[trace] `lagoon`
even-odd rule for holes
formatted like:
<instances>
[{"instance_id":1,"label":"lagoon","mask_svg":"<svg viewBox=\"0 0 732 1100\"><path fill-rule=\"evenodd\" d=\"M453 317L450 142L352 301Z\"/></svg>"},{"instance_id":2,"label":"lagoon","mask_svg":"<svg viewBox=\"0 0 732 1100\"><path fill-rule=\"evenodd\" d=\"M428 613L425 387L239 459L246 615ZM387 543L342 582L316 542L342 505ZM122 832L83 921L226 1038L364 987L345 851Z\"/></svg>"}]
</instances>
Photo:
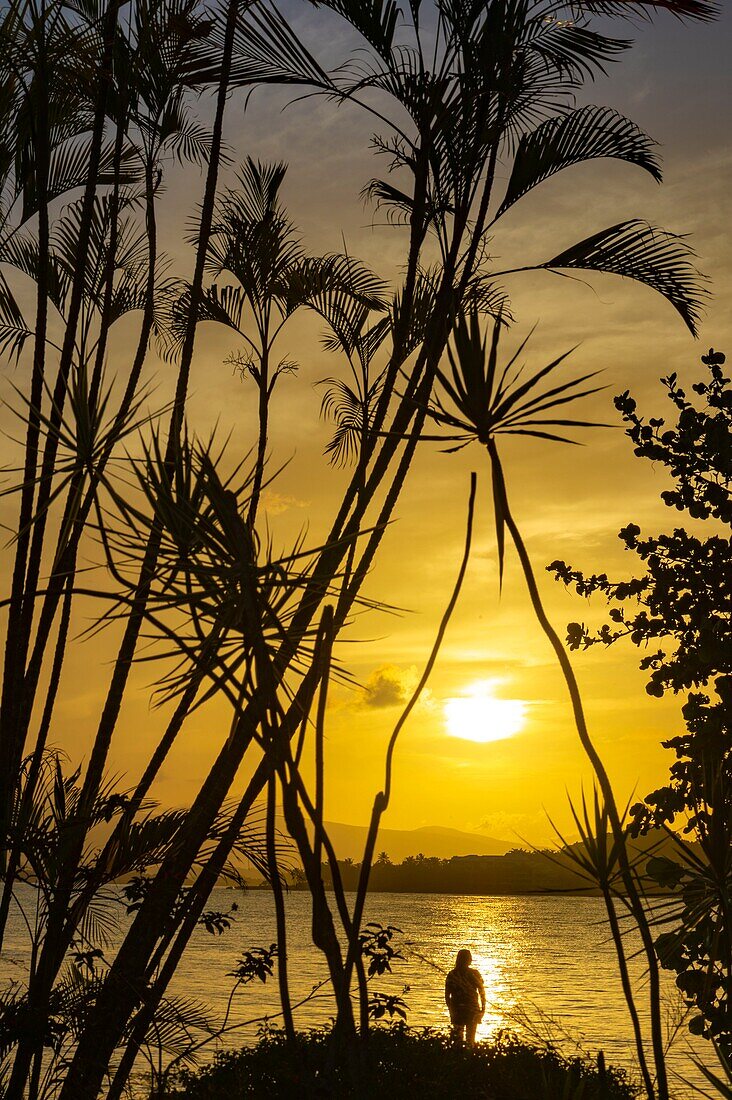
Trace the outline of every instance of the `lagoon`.
<instances>
[{"instance_id":1,"label":"lagoon","mask_svg":"<svg viewBox=\"0 0 732 1100\"><path fill-rule=\"evenodd\" d=\"M448 1027L443 998L444 977L460 947L469 947L484 978L488 1004L477 1038L488 1038L504 1027L525 1036L553 1040L567 1053L582 1051L594 1058L602 1048L608 1063L635 1070L632 1039L601 899L593 897L546 895L502 896L498 897L382 893L371 895L366 919L396 926L404 931L399 940L402 959L395 962L393 975L374 981L374 989L402 995L409 1007L408 1021L412 1026ZM234 981L228 975L242 952L270 945L275 938L273 902L268 890L231 891L215 890L208 908L226 911L237 904L230 929L220 936L198 929L170 988L171 995L202 1002L213 1025L223 1018ZM296 1025L303 1029L327 1023L333 1011L333 1000L322 990L310 996L326 972L320 955L310 943L309 894L292 890L286 897L289 935L288 958L293 1002L305 1001L295 1012ZM279 1023L279 997L275 978L263 984L257 981L241 988L233 997L229 1023L236 1026L219 1043L231 1047L254 1041L264 1022ZM703 1080L691 1061L693 1052L709 1059L711 1051L701 1039L692 1042L680 1020L680 1004L671 976L664 982L669 1038L673 1040L670 1058L673 1094L682 1100L695 1094L682 1077L701 1085ZM28 941L16 912L0 968L2 983L21 974ZM643 965L639 959L632 962L637 976L643 981ZM201 1058L213 1056L211 1043L201 1051ZM120 895L117 887L109 889L110 898ZM111 960L114 947L104 953Z\"/></svg>"}]
</instances>

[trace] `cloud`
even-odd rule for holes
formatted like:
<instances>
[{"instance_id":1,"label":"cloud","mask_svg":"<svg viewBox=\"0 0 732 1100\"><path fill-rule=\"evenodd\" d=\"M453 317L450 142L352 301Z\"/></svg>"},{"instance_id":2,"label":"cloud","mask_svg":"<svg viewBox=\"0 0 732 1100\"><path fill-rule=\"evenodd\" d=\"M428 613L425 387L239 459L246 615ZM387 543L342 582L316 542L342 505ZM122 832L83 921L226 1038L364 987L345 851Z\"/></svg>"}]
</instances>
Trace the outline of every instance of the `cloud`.
<instances>
[{"instance_id":1,"label":"cloud","mask_svg":"<svg viewBox=\"0 0 732 1100\"><path fill-rule=\"evenodd\" d=\"M304 508L309 506L310 502L290 495L280 493L266 488L262 493L262 506L267 513L272 516L277 516L293 508Z\"/></svg>"},{"instance_id":2,"label":"cloud","mask_svg":"<svg viewBox=\"0 0 732 1100\"><path fill-rule=\"evenodd\" d=\"M364 685L361 700L361 705L370 708L384 708L396 706L405 703L417 683L417 675L415 665L404 668L392 665L387 665L379 668L373 672Z\"/></svg>"},{"instance_id":3,"label":"cloud","mask_svg":"<svg viewBox=\"0 0 732 1100\"><path fill-rule=\"evenodd\" d=\"M515 842L517 846L524 846L523 837L527 836L538 837L546 837L551 831L544 811L522 812L513 812L499 810L491 813L475 827L475 831L499 839Z\"/></svg>"}]
</instances>

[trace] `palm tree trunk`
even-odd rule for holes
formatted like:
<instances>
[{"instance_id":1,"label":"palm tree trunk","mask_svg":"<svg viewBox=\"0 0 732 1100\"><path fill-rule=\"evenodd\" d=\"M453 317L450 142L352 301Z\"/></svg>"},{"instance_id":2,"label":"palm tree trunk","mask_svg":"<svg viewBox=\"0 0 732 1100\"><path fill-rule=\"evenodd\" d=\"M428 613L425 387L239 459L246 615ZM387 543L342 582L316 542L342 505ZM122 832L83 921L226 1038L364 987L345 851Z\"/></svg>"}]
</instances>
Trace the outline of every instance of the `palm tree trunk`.
<instances>
[{"instance_id":1,"label":"palm tree trunk","mask_svg":"<svg viewBox=\"0 0 732 1100\"><path fill-rule=\"evenodd\" d=\"M109 0L103 21L103 45L86 182L82 202L76 253L78 259L73 278L66 321L66 325L52 401L38 487L38 497L35 509L36 520L33 525L25 580L22 614L14 641L17 651L16 659L24 667L31 634L33 616L45 536L48 502L50 497L58 447L58 430L65 401L68 379L74 357L78 324L82 306L85 260L90 239L106 118L107 101L112 79L113 45L121 0ZM16 721L23 698L15 702L13 711Z\"/></svg>"},{"instance_id":2,"label":"palm tree trunk","mask_svg":"<svg viewBox=\"0 0 732 1100\"><path fill-rule=\"evenodd\" d=\"M277 964L278 982L285 1034L288 1042L294 1043L296 1039L288 977L287 942L287 930L283 891L277 857L275 831L276 789L276 773L273 767L268 785L266 828L266 844L269 879L273 894L275 909L277 944Z\"/></svg>"},{"instance_id":3,"label":"palm tree trunk","mask_svg":"<svg viewBox=\"0 0 732 1100\"><path fill-rule=\"evenodd\" d=\"M35 642L22 683L20 723L20 737L25 741L30 723L42 666L59 601L65 588L68 603L73 599L73 584L78 546L88 516L92 486L77 515L73 515L73 504L81 493L86 471L80 468L70 483L54 556L54 565L42 606ZM89 407L93 408L97 400L102 377L111 321L119 230L118 222L121 164L125 132L122 119L118 125L113 156L113 171L114 179L109 212L110 236L107 250L104 295L100 318L99 334L89 394ZM59 678L65 654L66 632L63 647L56 646L53 661ZM44 720L50 724L55 698L55 692L49 704L49 695L44 701ZM107 457L102 456L95 480L102 476ZM31 613L29 643L33 617ZM109 453L114 443L110 442ZM62 545L64 537L68 543Z\"/></svg>"},{"instance_id":4,"label":"palm tree trunk","mask_svg":"<svg viewBox=\"0 0 732 1100\"><path fill-rule=\"evenodd\" d=\"M258 385L258 414L259 420L257 448L248 516L248 521L250 528L254 529L259 507L264 476L268 438L269 402L271 394L269 387L268 357L269 353L265 342L260 363L260 375Z\"/></svg>"},{"instance_id":5,"label":"palm tree trunk","mask_svg":"<svg viewBox=\"0 0 732 1100\"><path fill-rule=\"evenodd\" d=\"M144 1003L133 1021L131 1034L119 1065L114 1077L106 1100L120 1100L137 1055L154 1017L155 1012L177 968L210 895L215 886L247 817L261 789L261 774L265 775L265 783L270 773L269 761L262 761L254 779L250 782L219 843L188 894L188 903L185 914L169 952L165 958L158 973L151 982L145 994Z\"/></svg>"},{"instance_id":6,"label":"palm tree trunk","mask_svg":"<svg viewBox=\"0 0 732 1100\"><path fill-rule=\"evenodd\" d=\"M13 568L4 659L2 702L0 709L0 869L14 876L14 867L8 867L6 841L14 789L23 752L16 721L19 705L24 664L18 644L23 607L25 580L36 479L40 433L40 411L43 393L48 315L49 238L48 183L50 151L47 84L45 68L45 0L41 7L38 31L38 76L40 93L37 110L30 113L31 121L35 120L35 161L38 198L38 230L39 248L34 349L17 538ZM5 922L0 923L0 946L4 938Z\"/></svg>"},{"instance_id":7,"label":"palm tree trunk","mask_svg":"<svg viewBox=\"0 0 732 1100\"><path fill-rule=\"evenodd\" d=\"M85 821L98 792L143 619L150 579L159 544L159 530L154 528L142 566L136 601L128 620L82 788L75 839L70 846L64 879L60 884L49 919L49 930L59 934L60 923L68 911L74 872L85 841L86 830ZM230 75L237 16L241 0L229 0L219 85L210 156L200 222L196 262L192 284L191 303L176 390L168 447L169 454L180 434L195 340L198 310L202 289L205 262L211 230L221 152L224 115ZM37 999L40 1006L47 1005L52 985L63 958L63 934L47 935L39 966ZM16 1058L15 1080L23 1080L27 1071L27 1059L21 1043ZM95 1057L89 1074L82 1061L80 1071L84 1078L95 1079L100 1060ZM116 13L120 0L109 0Z\"/></svg>"},{"instance_id":8,"label":"palm tree trunk","mask_svg":"<svg viewBox=\"0 0 732 1100\"><path fill-rule=\"evenodd\" d=\"M58 690L68 634L72 599L72 578L70 577L67 585L49 684L38 734L27 776L22 798L17 813L17 820L14 827L15 837L0 899L0 930L5 931L15 880L15 876L22 849L22 840L32 808L38 780L42 767L52 714Z\"/></svg>"}]
</instances>

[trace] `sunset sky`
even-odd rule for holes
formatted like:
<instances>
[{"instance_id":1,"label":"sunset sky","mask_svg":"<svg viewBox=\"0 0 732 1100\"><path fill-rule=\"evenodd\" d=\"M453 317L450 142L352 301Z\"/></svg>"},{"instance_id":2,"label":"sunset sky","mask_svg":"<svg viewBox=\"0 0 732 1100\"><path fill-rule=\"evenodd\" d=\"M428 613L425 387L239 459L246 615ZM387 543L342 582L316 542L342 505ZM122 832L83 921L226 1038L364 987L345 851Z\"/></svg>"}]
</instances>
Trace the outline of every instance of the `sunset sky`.
<instances>
[{"instance_id":1,"label":"sunset sky","mask_svg":"<svg viewBox=\"0 0 732 1100\"><path fill-rule=\"evenodd\" d=\"M660 143L666 180L660 188L641 170L607 160L567 170L520 202L501 222L491 248L501 268L544 259L598 229L635 216L689 235L714 295L696 343L667 302L646 288L608 276L592 276L588 285L543 273L507 281L517 323L504 342L510 350L537 324L524 359L537 367L578 343L564 376L601 369L606 390L587 403L586 418L614 424L612 429L588 433L583 449L523 439L501 447L508 487L555 624L563 635L568 620L602 621L604 609L563 590L543 570L558 557L584 569L623 577L636 565L622 550L616 531L630 520L657 531L677 521L658 501L665 474L634 458L611 402L614 395L630 388L649 415L666 413L659 377L672 371L694 381L702 352L711 345L732 352L728 299L732 277L732 139L729 54L732 43L732 10L714 24L685 26L668 18L635 29L636 48L583 95L583 101L613 106L633 119ZM361 687L334 686L327 720L327 819L364 824L382 776L384 749L404 697L420 674L454 581L462 550L470 470L478 473L476 530L469 572L428 690L405 729L397 752L392 805L383 824L394 829L436 824L540 843L550 836L546 815L568 828L567 790L575 796L590 774L576 737L563 683L530 610L514 555L508 548L503 591L500 595L487 458L477 446L449 456L424 443L364 593L405 610L400 615L360 615L336 652ZM405 231L372 223L358 192L382 167L367 149L372 125L354 110L311 98L282 110L290 95L259 89L244 108L244 95L233 94L225 132L235 158L286 159L290 166L282 193L308 247L314 254L347 249L389 280L395 279L405 248ZM287 464L267 495L268 521L276 546L287 546L304 527L311 546L325 535L350 471L331 468L322 454L330 428L320 417L319 380L339 372L339 362L319 346L321 323L311 315L292 322L280 350L300 363L299 374L283 379L275 395L271 446L273 467ZM574 657L593 733L624 803L635 787L641 795L662 783L670 758L658 742L679 729L679 699L653 700L646 695L637 650L619 646ZM255 440L256 393L223 362L237 341L209 325L199 332L188 419L203 435L216 421L236 452L249 450ZM111 634L77 644L67 670L53 742L82 757L96 724L115 644ZM189 802L229 723L224 703L203 708L191 717L154 791L166 806ZM138 778L166 714L150 707L150 667L138 668L112 752L112 770L127 783ZM162 206L163 240L175 271L188 275L193 258L184 238L186 219L204 190L201 174L173 170ZM328 62L343 57L351 40L337 19L291 0L285 6L310 47ZM509 702L492 713L515 732L498 740L470 740L453 734L475 717L475 697L488 694ZM135 325L124 321L110 363L121 372ZM151 362L150 373L164 395L173 368ZM4 505L3 520L11 522L15 506Z\"/></svg>"}]
</instances>

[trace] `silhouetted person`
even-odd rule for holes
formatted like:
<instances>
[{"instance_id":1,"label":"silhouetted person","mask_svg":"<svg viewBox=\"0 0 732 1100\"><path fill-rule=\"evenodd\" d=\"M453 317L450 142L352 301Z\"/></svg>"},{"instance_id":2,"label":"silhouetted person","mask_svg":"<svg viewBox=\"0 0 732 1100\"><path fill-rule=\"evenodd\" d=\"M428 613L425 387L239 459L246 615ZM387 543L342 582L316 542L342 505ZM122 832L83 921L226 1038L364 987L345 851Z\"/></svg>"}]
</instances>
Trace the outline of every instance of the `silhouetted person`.
<instances>
[{"instance_id":1,"label":"silhouetted person","mask_svg":"<svg viewBox=\"0 0 732 1100\"><path fill-rule=\"evenodd\" d=\"M478 970L471 968L472 956L468 949L458 950L454 969L447 974L445 985L445 1000L450 1015L454 1040L459 1043L465 1042L470 1048L474 1045L477 1027L484 1013L486 1001L483 979Z\"/></svg>"}]
</instances>

